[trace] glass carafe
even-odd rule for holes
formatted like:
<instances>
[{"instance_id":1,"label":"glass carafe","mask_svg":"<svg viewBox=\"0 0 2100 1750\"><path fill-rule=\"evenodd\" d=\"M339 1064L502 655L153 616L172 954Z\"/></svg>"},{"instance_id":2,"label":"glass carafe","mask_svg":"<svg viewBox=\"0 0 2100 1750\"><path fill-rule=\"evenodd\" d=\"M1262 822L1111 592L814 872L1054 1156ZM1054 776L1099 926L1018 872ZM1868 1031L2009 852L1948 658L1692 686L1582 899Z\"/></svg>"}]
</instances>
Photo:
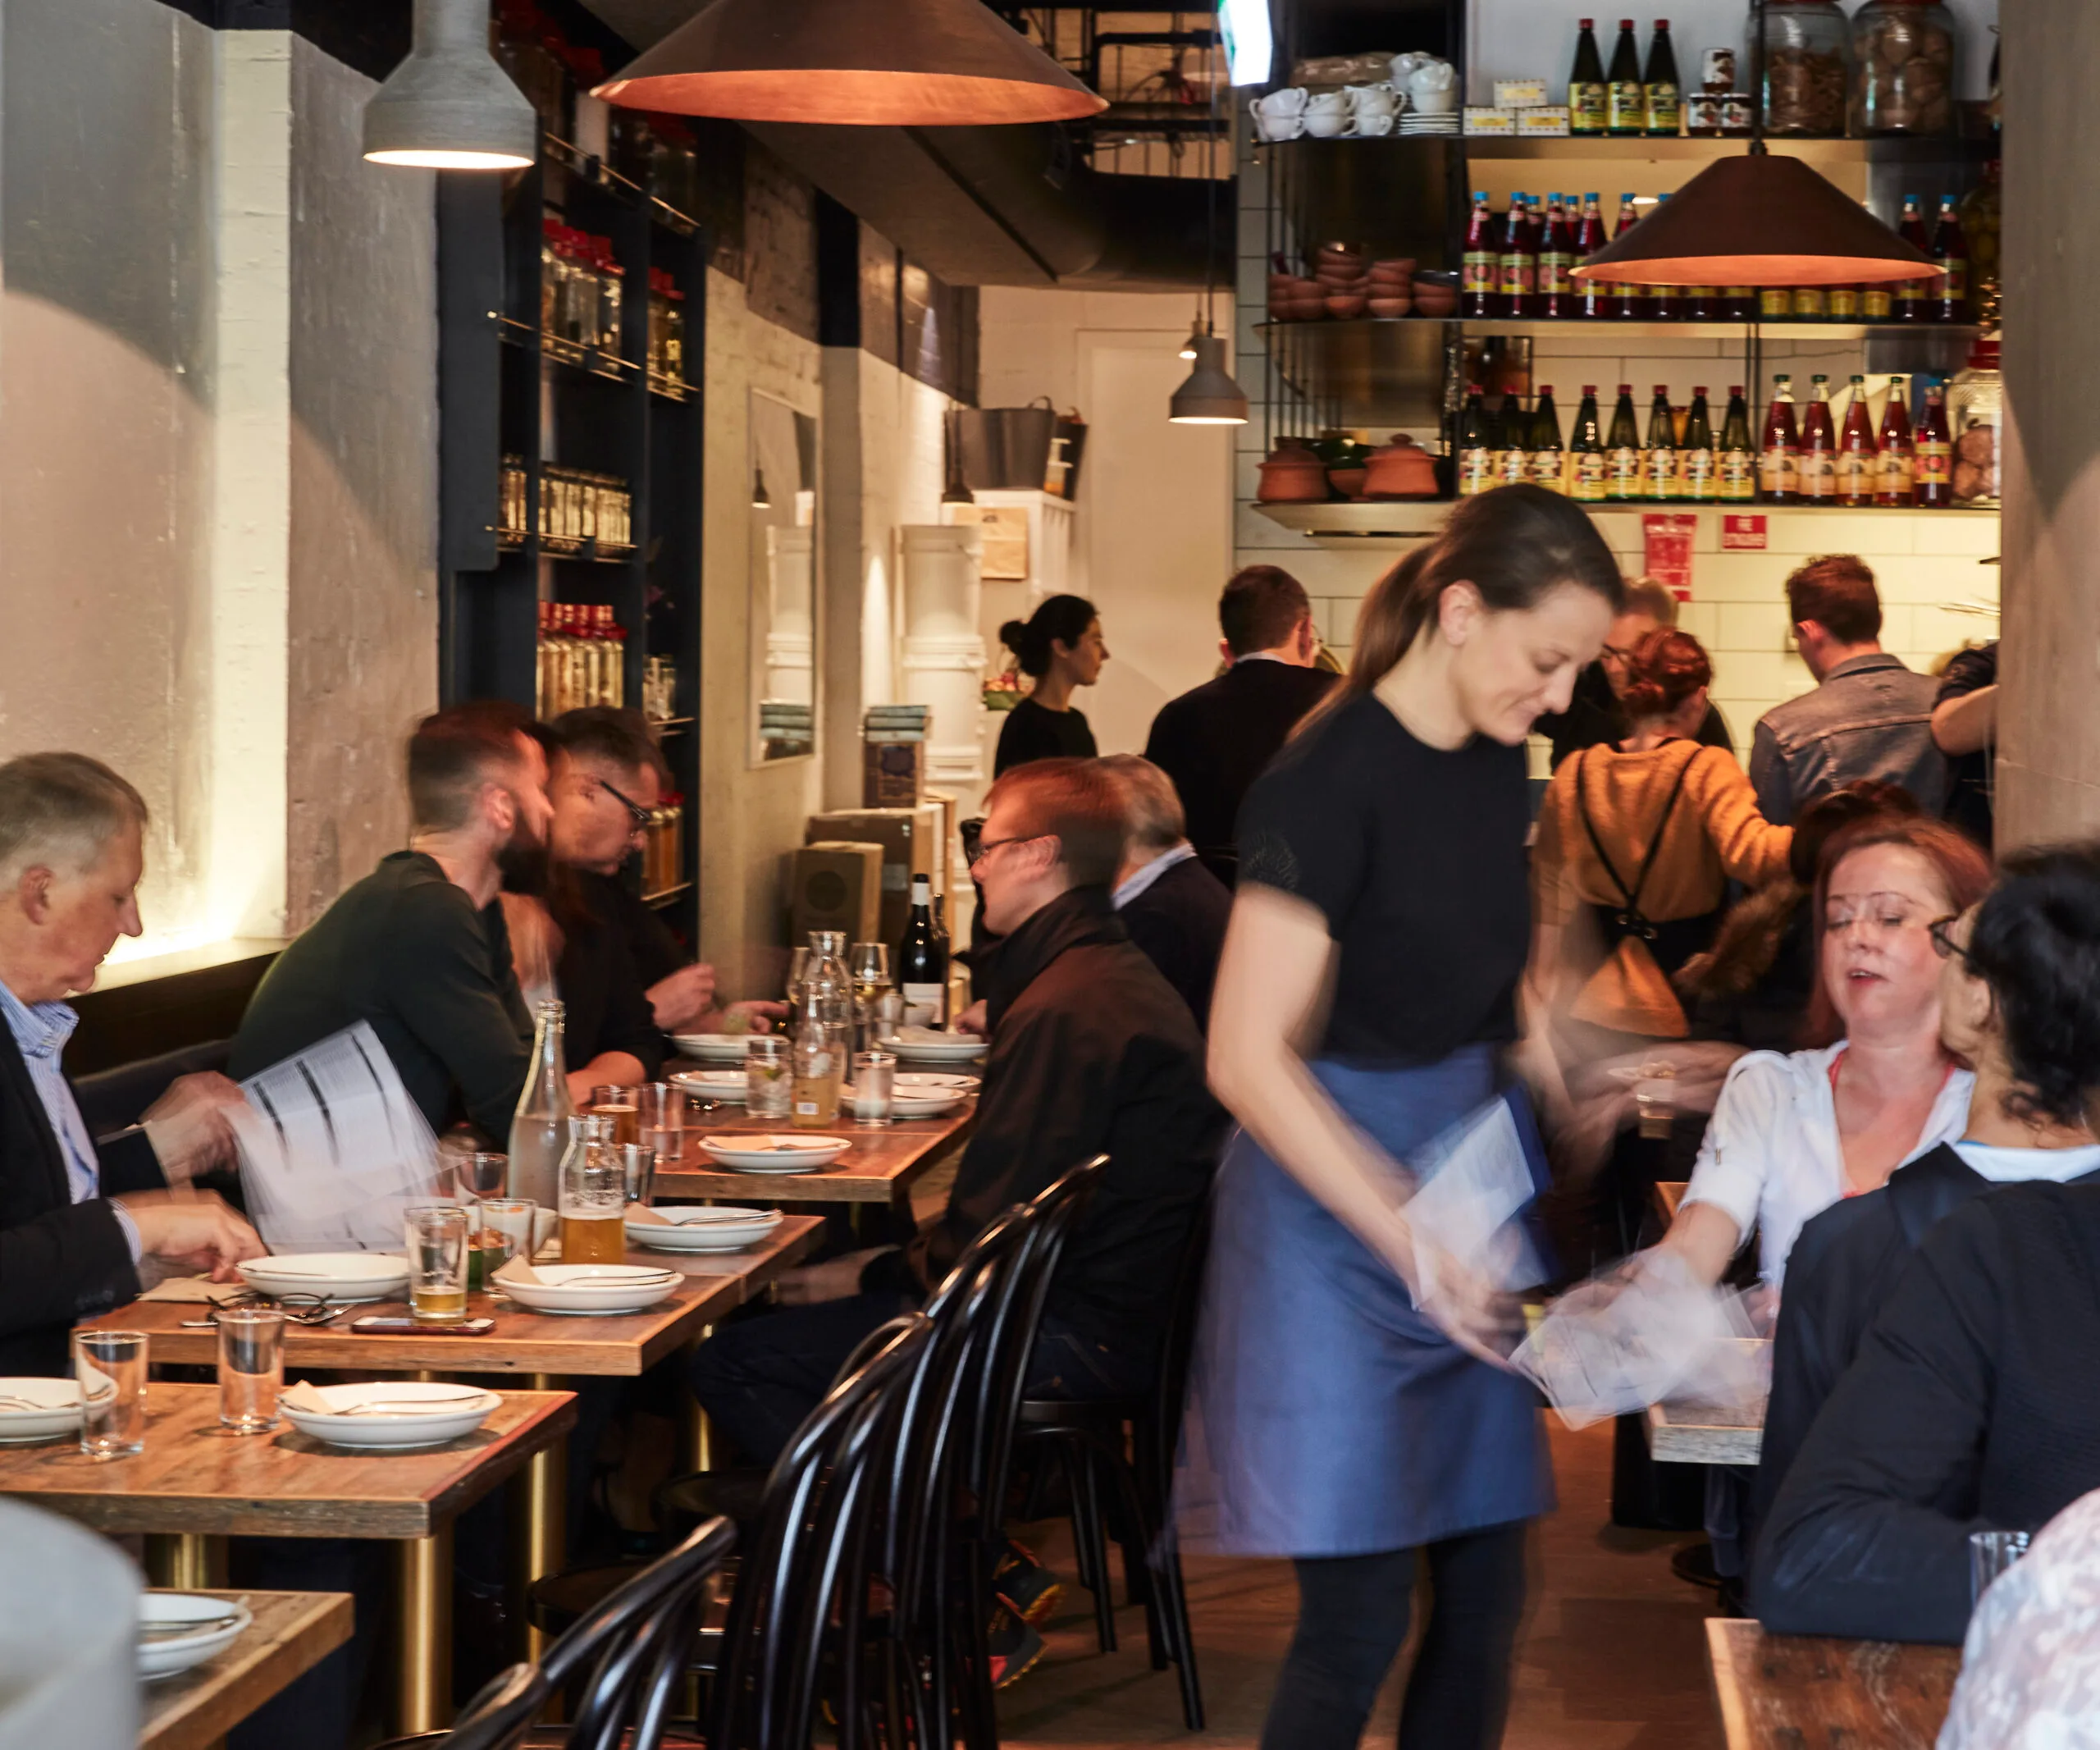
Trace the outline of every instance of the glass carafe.
<instances>
[{"instance_id":1,"label":"glass carafe","mask_svg":"<svg viewBox=\"0 0 2100 1750\"><path fill-rule=\"evenodd\" d=\"M806 976L809 989L806 1017L822 1021L835 1046L842 1052L850 1052L853 1046L853 983L846 964L847 935L842 931L815 931L809 934L810 956Z\"/></svg>"},{"instance_id":2,"label":"glass carafe","mask_svg":"<svg viewBox=\"0 0 2100 1750\"><path fill-rule=\"evenodd\" d=\"M1978 340L1965 367L1952 377L1947 395L1947 415L1952 445L1952 498L1956 506L1997 505L2001 497L2001 441L2003 427L2003 383L1999 367L2000 345L1995 338Z\"/></svg>"},{"instance_id":3,"label":"glass carafe","mask_svg":"<svg viewBox=\"0 0 2100 1750\"><path fill-rule=\"evenodd\" d=\"M509 1140L510 1195L531 1199L542 1207L552 1207L556 1200L559 1169L567 1139L566 1126L573 1120L574 1109L566 1080L564 1047L565 1009L562 1002L550 1000L538 1005L532 1067L513 1118Z\"/></svg>"},{"instance_id":4,"label":"glass carafe","mask_svg":"<svg viewBox=\"0 0 2100 1750\"><path fill-rule=\"evenodd\" d=\"M619 1263L624 1261L625 1164L622 1152L612 1141L613 1120L582 1117L571 1122L578 1133L563 1163L559 1202L559 1230L564 1263Z\"/></svg>"}]
</instances>

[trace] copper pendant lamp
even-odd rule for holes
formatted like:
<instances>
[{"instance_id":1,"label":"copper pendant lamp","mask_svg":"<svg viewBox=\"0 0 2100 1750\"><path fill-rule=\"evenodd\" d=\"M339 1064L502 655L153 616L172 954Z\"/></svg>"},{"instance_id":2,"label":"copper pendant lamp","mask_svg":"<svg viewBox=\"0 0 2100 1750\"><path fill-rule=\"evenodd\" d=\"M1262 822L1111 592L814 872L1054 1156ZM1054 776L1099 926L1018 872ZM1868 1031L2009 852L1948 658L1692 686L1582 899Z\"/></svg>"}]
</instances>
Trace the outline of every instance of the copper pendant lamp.
<instances>
[{"instance_id":1,"label":"copper pendant lamp","mask_svg":"<svg viewBox=\"0 0 2100 1750\"><path fill-rule=\"evenodd\" d=\"M1774 286L1883 284L1938 277L1942 270L1802 161L1769 153L1764 141L1764 0L1754 0L1751 33L1755 121L1748 155L1713 162L1664 205L1573 270L1574 278L1615 284Z\"/></svg>"},{"instance_id":2,"label":"copper pendant lamp","mask_svg":"<svg viewBox=\"0 0 2100 1750\"><path fill-rule=\"evenodd\" d=\"M711 3L598 89L595 95L625 107L753 121L907 126L1038 122L1089 117L1107 107L1104 101L977 0L711 0Z\"/></svg>"}]
</instances>

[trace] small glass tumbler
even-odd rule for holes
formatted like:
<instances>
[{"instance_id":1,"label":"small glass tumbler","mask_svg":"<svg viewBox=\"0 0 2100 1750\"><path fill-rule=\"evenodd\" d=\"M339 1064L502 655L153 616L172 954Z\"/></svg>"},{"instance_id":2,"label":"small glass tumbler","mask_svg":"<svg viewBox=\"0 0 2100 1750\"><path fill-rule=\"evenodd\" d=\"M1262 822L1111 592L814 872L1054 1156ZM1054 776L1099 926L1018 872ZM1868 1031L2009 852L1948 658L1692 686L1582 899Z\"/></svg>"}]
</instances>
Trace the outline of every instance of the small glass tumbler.
<instances>
[{"instance_id":1,"label":"small glass tumbler","mask_svg":"<svg viewBox=\"0 0 2100 1750\"><path fill-rule=\"evenodd\" d=\"M888 1126L893 1119L894 1080L897 1059L893 1053L870 1050L856 1054L854 1059L854 1078L851 1093L851 1115L856 1122L870 1126Z\"/></svg>"},{"instance_id":2,"label":"small glass tumbler","mask_svg":"<svg viewBox=\"0 0 2100 1750\"><path fill-rule=\"evenodd\" d=\"M221 1424L239 1436L266 1432L279 1425L278 1401L283 1382L285 1314L279 1308L223 1307L217 1312Z\"/></svg>"},{"instance_id":3,"label":"small glass tumbler","mask_svg":"<svg viewBox=\"0 0 2100 1750\"><path fill-rule=\"evenodd\" d=\"M413 1317L418 1323L454 1323L464 1320L466 1311L469 1213L454 1205L411 1206L404 1213L404 1237L409 1273L409 1300Z\"/></svg>"},{"instance_id":4,"label":"small glass tumbler","mask_svg":"<svg viewBox=\"0 0 2100 1750\"><path fill-rule=\"evenodd\" d=\"M99 1462L137 1455L144 1450L149 1337L145 1332L98 1329L75 1331L71 1341L75 1376L81 1387L83 1416L79 1447L84 1455Z\"/></svg>"},{"instance_id":5,"label":"small glass tumbler","mask_svg":"<svg viewBox=\"0 0 2100 1750\"><path fill-rule=\"evenodd\" d=\"M789 1117L792 1087L792 1064L785 1040L776 1036L754 1037L746 1043L746 1111L753 1117L783 1120Z\"/></svg>"},{"instance_id":6,"label":"small glass tumbler","mask_svg":"<svg viewBox=\"0 0 2100 1750\"><path fill-rule=\"evenodd\" d=\"M501 1198L507 1190L508 1157L504 1154L484 1152L456 1153L450 1157L454 1183L454 1195L463 1204L477 1204L491 1198Z\"/></svg>"},{"instance_id":7,"label":"small glass tumbler","mask_svg":"<svg viewBox=\"0 0 2100 1750\"><path fill-rule=\"evenodd\" d=\"M625 1145L640 1140L639 1110L635 1088L603 1084L591 1088L588 1109L591 1114L611 1119L613 1125L612 1141Z\"/></svg>"},{"instance_id":8,"label":"small glass tumbler","mask_svg":"<svg viewBox=\"0 0 2100 1750\"><path fill-rule=\"evenodd\" d=\"M618 1145L616 1150L622 1162L625 1183L625 1196L627 1203L648 1204L653 1201L654 1178L659 1163L658 1151L646 1142Z\"/></svg>"},{"instance_id":9,"label":"small glass tumbler","mask_svg":"<svg viewBox=\"0 0 2100 1750\"><path fill-rule=\"evenodd\" d=\"M1992 1530L1970 1533L1969 1542L1972 1609L1979 1603L1989 1585L2027 1554L2032 1534L2022 1530Z\"/></svg>"},{"instance_id":10,"label":"small glass tumbler","mask_svg":"<svg viewBox=\"0 0 2100 1750\"><path fill-rule=\"evenodd\" d=\"M658 1082L642 1085L636 1091L641 1115L641 1143L655 1151L660 1163L675 1163L682 1158L687 1101L683 1088L673 1083Z\"/></svg>"},{"instance_id":11,"label":"small glass tumbler","mask_svg":"<svg viewBox=\"0 0 2100 1750\"><path fill-rule=\"evenodd\" d=\"M523 1256L529 1261L534 1250L534 1232L538 1204L531 1199L499 1199L486 1200L481 1206L482 1231L477 1237L485 1254L484 1277L491 1276L514 1257Z\"/></svg>"}]
</instances>

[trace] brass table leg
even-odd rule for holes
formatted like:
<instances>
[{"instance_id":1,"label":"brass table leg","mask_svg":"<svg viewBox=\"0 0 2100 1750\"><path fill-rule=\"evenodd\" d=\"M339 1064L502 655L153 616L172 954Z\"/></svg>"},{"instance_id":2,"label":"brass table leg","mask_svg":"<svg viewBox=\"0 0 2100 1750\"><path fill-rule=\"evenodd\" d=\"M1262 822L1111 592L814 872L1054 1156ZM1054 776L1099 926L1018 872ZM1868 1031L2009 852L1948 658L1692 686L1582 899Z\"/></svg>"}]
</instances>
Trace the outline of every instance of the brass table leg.
<instances>
[{"instance_id":1,"label":"brass table leg","mask_svg":"<svg viewBox=\"0 0 2100 1750\"><path fill-rule=\"evenodd\" d=\"M441 1730L451 1720L453 1528L449 1521L423 1538L398 1542L393 1548L395 1633L394 1729L401 1734Z\"/></svg>"},{"instance_id":2,"label":"brass table leg","mask_svg":"<svg viewBox=\"0 0 2100 1750\"><path fill-rule=\"evenodd\" d=\"M566 1442L559 1439L532 1457L511 1486L511 1543L517 1620L523 1632L519 1656L536 1663L552 1638L529 1624L526 1593L532 1582L561 1570L565 1556L566 1481ZM562 1389L560 1382L550 1375L532 1375L524 1383L524 1388L541 1392Z\"/></svg>"},{"instance_id":3,"label":"brass table leg","mask_svg":"<svg viewBox=\"0 0 2100 1750\"><path fill-rule=\"evenodd\" d=\"M223 1589L227 1584L227 1550L225 1538L194 1533L150 1534L145 1540L146 1569L151 1583L155 1587L185 1590Z\"/></svg>"},{"instance_id":4,"label":"brass table leg","mask_svg":"<svg viewBox=\"0 0 2100 1750\"><path fill-rule=\"evenodd\" d=\"M682 1390L679 1399L682 1410L678 1459L682 1470L705 1472L715 1469L714 1442L710 1422L691 1389L689 1365L680 1382ZM695 1339L686 1346L683 1354L688 1364L700 1345L713 1336L713 1326L703 1327Z\"/></svg>"}]
</instances>

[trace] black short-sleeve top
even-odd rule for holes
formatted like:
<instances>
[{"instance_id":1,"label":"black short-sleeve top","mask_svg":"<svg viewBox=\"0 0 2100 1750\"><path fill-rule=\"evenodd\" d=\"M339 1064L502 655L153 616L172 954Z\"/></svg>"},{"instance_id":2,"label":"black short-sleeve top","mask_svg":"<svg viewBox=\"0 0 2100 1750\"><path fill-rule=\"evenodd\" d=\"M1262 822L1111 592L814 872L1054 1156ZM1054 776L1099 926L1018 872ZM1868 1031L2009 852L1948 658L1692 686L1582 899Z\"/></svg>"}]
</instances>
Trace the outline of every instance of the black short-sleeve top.
<instances>
[{"instance_id":1,"label":"black short-sleeve top","mask_svg":"<svg viewBox=\"0 0 2100 1750\"><path fill-rule=\"evenodd\" d=\"M1372 695L1357 697L1286 746L1249 793L1239 816L1240 879L1288 893L1318 907L1339 951L1336 985L1321 1055L1346 1060L1418 1064L1438 1060L1472 1043L1504 1043L1517 1037L1516 992L1527 957L1531 918L1526 845L1531 816L1524 751L1479 738L1449 752L1422 743Z\"/></svg>"}]
</instances>

